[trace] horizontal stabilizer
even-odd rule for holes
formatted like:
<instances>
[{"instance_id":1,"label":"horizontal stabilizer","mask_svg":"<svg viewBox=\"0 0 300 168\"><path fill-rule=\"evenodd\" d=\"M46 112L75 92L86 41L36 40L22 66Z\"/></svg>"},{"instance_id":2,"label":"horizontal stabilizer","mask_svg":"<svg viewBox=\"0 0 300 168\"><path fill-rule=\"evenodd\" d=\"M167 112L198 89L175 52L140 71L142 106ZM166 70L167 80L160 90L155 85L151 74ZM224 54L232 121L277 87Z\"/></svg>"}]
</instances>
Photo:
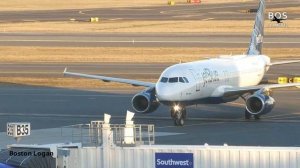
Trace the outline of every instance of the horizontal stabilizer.
<instances>
[{"instance_id":1,"label":"horizontal stabilizer","mask_svg":"<svg viewBox=\"0 0 300 168\"><path fill-rule=\"evenodd\" d=\"M254 86L238 87L226 88L223 96L226 97L228 97L236 95L242 95L246 93L252 93L259 90L272 89L278 89L282 88L295 87L299 88L300 84L300 83L288 83L286 84L274 84L260 85Z\"/></svg>"},{"instance_id":2,"label":"horizontal stabilizer","mask_svg":"<svg viewBox=\"0 0 300 168\"><path fill-rule=\"evenodd\" d=\"M287 61L281 61L270 63L269 66L276 65L288 64L295 63L299 63L300 61L300 60L291 60Z\"/></svg>"}]
</instances>

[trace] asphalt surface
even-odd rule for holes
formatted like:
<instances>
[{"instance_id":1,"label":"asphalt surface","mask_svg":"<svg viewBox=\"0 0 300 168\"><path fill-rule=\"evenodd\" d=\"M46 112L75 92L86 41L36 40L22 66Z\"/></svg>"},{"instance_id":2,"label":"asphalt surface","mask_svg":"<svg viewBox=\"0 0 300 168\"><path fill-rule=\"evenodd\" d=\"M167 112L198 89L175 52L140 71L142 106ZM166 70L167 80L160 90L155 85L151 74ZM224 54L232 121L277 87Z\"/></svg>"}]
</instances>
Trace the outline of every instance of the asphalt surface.
<instances>
[{"instance_id":1,"label":"asphalt surface","mask_svg":"<svg viewBox=\"0 0 300 168\"><path fill-rule=\"evenodd\" d=\"M142 33L72 33L0 33L0 46L37 46L60 47L203 47L214 48L218 47L239 48L247 48L250 40L250 34L213 33ZM264 47L269 48L300 48L300 35L279 35L266 35L264 39Z\"/></svg>"},{"instance_id":2,"label":"asphalt surface","mask_svg":"<svg viewBox=\"0 0 300 168\"><path fill-rule=\"evenodd\" d=\"M63 71L67 66L69 71L74 71L83 73L104 75L108 75L118 77L138 79L144 78L154 78L152 79L158 78L161 72L167 67L171 65L170 63L159 64L155 64L125 63L101 63L81 64L59 63L60 64L54 63L42 64L34 63L30 64L16 63L12 64L0 63L0 77L41 77L45 78L56 77L63 77Z\"/></svg>"},{"instance_id":3,"label":"asphalt surface","mask_svg":"<svg viewBox=\"0 0 300 168\"><path fill-rule=\"evenodd\" d=\"M48 78L55 77L55 78L64 76L62 73L66 66L68 67L68 71L78 72L83 73L118 77L122 78L141 79L158 79L163 70L168 67L174 64L170 63L143 63L145 64L137 63L98 63L82 64L60 63L54 63L42 64L34 63L30 64L16 63L12 64L8 63L0 63L0 77L39 77ZM300 76L299 64L290 64L288 65L282 65L271 67L265 77L271 80L276 80L278 76ZM275 62L278 60L273 60L271 61Z\"/></svg>"},{"instance_id":4,"label":"asphalt surface","mask_svg":"<svg viewBox=\"0 0 300 168\"><path fill-rule=\"evenodd\" d=\"M242 100L231 103L216 105L201 105L188 108L188 119L184 127L174 127L169 114L169 109L165 106L161 106L156 112L148 114L136 114L135 123L150 124L155 124L156 132L182 133L179 135L156 137L156 144L202 144L207 143L213 145L221 145L224 143L231 145L254 145L277 146L300 146L300 134L298 130L300 123L299 100L300 90L296 89L290 90L278 90L273 93L277 103L272 112L262 117L261 121L244 121L244 104ZM127 109L132 110L130 101L132 97L138 91L130 91L126 94L116 94L99 91L89 91L40 87L7 84L1 83L0 88L0 131L6 131L6 122L13 122L22 121L31 122L33 129L37 129L52 128L75 124L87 123L91 120L101 120L104 113L108 113L112 115L112 123L124 123L125 114ZM131 65L110 65L112 64L96 69L97 65L90 65L88 66L74 65L70 67L74 70L83 71L95 73L113 70L112 72L123 72L125 67L129 72L139 70L142 74L155 69L161 69L167 64L154 66L136 65L136 69ZM281 66L273 67L269 74L278 73L288 73L293 72L297 75L300 69L299 65L294 64L289 66ZM30 66L27 68L34 68L38 71L44 68L44 66ZM18 71L22 70L26 71L26 66L19 65ZM45 66L45 69L49 68L53 68L53 66ZM16 69L17 65L13 65L12 69Z\"/></svg>"},{"instance_id":5,"label":"asphalt surface","mask_svg":"<svg viewBox=\"0 0 300 168\"><path fill-rule=\"evenodd\" d=\"M39 11L4 11L0 12L0 22L21 22L44 21L69 21L70 19L74 19L78 21L88 21L90 17L98 17L102 20L209 20L213 19L218 20L253 20L254 16L254 13L246 13L245 11L249 9L256 9L258 5L258 1L253 1L249 2L245 2L238 4L234 3L218 4L202 4L198 5L192 4L179 4L174 6L170 6L140 7L117 8L95 9L81 9L61 10ZM267 8L279 8L300 6L300 2L297 0L289 0L285 1L273 0L270 2L266 1ZM288 20L300 19L300 13L292 13L288 14Z\"/></svg>"},{"instance_id":6,"label":"asphalt surface","mask_svg":"<svg viewBox=\"0 0 300 168\"><path fill-rule=\"evenodd\" d=\"M136 114L135 123L146 124L155 124L157 132L168 132L181 133L184 135L160 137L156 139L156 143L161 144L202 144L206 143L218 145L225 143L232 145L256 145L279 146L299 146L300 135L298 129L300 125L299 110L299 90L296 91L279 91L275 93L274 97L277 101L277 105L273 112L265 116L259 121L244 121L243 116L244 108L241 101L236 104L214 105L215 106L204 105L200 105L196 108L192 107L188 109L188 114L189 118L184 127L177 127L173 126L173 122L170 118L168 108L162 107L157 111L153 113L144 115ZM113 94L62 89L45 88L5 85L1 85L0 91L1 101L1 111L0 115L1 131L6 131L6 122L31 122L33 129L53 128L68 125L87 123L91 120L97 120L102 119L103 113L108 113L112 115L112 123L124 123L126 109L131 109L130 100L133 94Z\"/></svg>"},{"instance_id":7,"label":"asphalt surface","mask_svg":"<svg viewBox=\"0 0 300 168\"><path fill-rule=\"evenodd\" d=\"M225 143L231 145L288 146L300 146L300 134L298 130L300 123L299 101L300 89L275 90L274 97L278 103L271 113L264 116L258 121L244 121L244 103L241 99L232 103L217 105L201 105L188 108L188 118L184 127L174 127L167 107L161 106L156 112L148 114L136 114L134 123L155 124L156 132L174 133L179 135L156 137L156 144L200 144L221 145ZM87 123L91 120L101 119L104 113L112 114L112 123L124 123L126 110L132 110L130 101L133 95L139 91L130 89L125 93L109 93L104 90L90 91L27 86L4 83L0 83L0 132L6 131L6 122L31 122L33 130L59 127L69 125ZM67 21L73 18L79 21L86 21L91 17L99 17L105 20L232 20L253 20L255 14L242 11L258 7L256 2L237 4L219 4L183 5L156 7L68 10L40 11L18 11L0 12L0 22ZM60 46L95 47L99 46L108 47L113 46L117 47L148 46L155 47L159 46L190 47L240 47L247 48L250 35L226 35L214 34L207 35L190 33L184 34L161 34L157 33L147 34L110 33L106 34L86 34L8 33L0 33L0 46ZM127 64L103 63L87 64L51 63L39 65L34 63L30 64L15 63L11 64L0 63L0 76L43 77L61 77L64 67L68 66L69 70L78 72L136 79L141 78L158 78L163 69L172 64ZM265 47L280 47L299 48L299 35L271 35L265 38ZM299 76L300 68L299 64L272 67L266 77L272 79L285 75ZM267 7L292 7L300 5L299 1L277 1L267 2ZM300 19L299 13L292 13L287 15L289 20Z\"/></svg>"}]
</instances>

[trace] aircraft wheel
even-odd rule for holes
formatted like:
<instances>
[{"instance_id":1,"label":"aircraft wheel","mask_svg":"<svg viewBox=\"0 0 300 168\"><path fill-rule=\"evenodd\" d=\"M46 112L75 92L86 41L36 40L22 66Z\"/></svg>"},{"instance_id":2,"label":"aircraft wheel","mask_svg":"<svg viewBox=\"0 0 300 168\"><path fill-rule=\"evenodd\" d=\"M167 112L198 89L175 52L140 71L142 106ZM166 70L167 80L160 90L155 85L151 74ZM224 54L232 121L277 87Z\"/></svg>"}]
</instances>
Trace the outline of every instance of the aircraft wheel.
<instances>
[{"instance_id":1,"label":"aircraft wheel","mask_svg":"<svg viewBox=\"0 0 300 168\"><path fill-rule=\"evenodd\" d=\"M177 126L183 126L184 124L184 119L182 118L178 119L174 119L174 125Z\"/></svg>"},{"instance_id":2,"label":"aircraft wheel","mask_svg":"<svg viewBox=\"0 0 300 168\"><path fill-rule=\"evenodd\" d=\"M252 117L251 113L249 113L246 109L245 112L245 119L247 120L251 119L251 115Z\"/></svg>"},{"instance_id":3,"label":"aircraft wheel","mask_svg":"<svg viewBox=\"0 0 300 168\"><path fill-rule=\"evenodd\" d=\"M180 118L178 122L179 124L177 125L182 126L184 125L184 119L182 117L181 120Z\"/></svg>"},{"instance_id":4,"label":"aircraft wheel","mask_svg":"<svg viewBox=\"0 0 300 168\"><path fill-rule=\"evenodd\" d=\"M183 126L184 124L184 119L185 115L184 117L185 114L186 116L185 111L178 111L174 113L174 118L173 116L174 121L174 125L177 126Z\"/></svg>"},{"instance_id":5,"label":"aircraft wheel","mask_svg":"<svg viewBox=\"0 0 300 168\"><path fill-rule=\"evenodd\" d=\"M182 112L182 118L185 119L186 119L187 115L186 109L184 108Z\"/></svg>"},{"instance_id":6,"label":"aircraft wheel","mask_svg":"<svg viewBox=\"0 0 300 168\"><path fill-rule=\"evenodd\" d=\"M254 115L254 119L257 120L261 119L260 118L260 115Z\"/></svg>"}]
</instances>

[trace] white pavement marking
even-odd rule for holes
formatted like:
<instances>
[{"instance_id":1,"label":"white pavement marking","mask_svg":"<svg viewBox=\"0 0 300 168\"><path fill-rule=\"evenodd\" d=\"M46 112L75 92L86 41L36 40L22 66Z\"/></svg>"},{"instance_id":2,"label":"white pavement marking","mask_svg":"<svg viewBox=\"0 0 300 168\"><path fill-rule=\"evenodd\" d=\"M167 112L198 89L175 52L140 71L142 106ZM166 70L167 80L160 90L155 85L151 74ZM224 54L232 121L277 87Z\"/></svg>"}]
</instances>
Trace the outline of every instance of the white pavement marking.
<instances>
[{"instance_id":1,"label":"white pavement marking","mask_svg":"<svg viewBox=\"0 0 300 168\"><path fill-rule=\"evenodd\" d=\"M291 115L298 115L300 116L300 113L290 113L286 114L287 113L283 114L273 115L268 115L263 118L266 119L270 119L281 118L282 120L282 117L291 117ZM294 117L296 116L292 116Z\"/></svg>"},{"instance_id":2,"label":"white pavement marking","mask_svg":"<svg viewBox=\"0 0 300 168\"><path fill-rule=\"evenodd\" d=\"M206 123L192 124L185 124L184 127L190 127L199 126L208 125L212 125L221 124L225 122L214 122L212 123ZM178 128L178 126L170 125L168 126L159 126L155 127L156 129L171 128Z\"/></svg>"},{"instance_id":3,"label":"white pavement marking","mask_svg":"<svg viewBox=\"0 0 300 168\"><path fill-rule=\"evenodd\" d=\"M70 100L62 99L64 100L57 100L59 99L52 100L48 100L34 99L36 100L32 100L32 102L45 103L54 102L59 103L62 102L60 103L70 102Z\"/></svg>"},{"instance_id":4,"label":"white pavement marking","mask_svg":"<svg viewBox=\"0 0 300 168\"><path fill-rule=\"evenodd\" d=\"M38 20L21 20L24 22L38 22Z\"/></svg>"},{"instance_id":5,"label":"white pavement marking","mask_svg":"<svg viewBox=\"0 0 300 168\"><path fill-rule=\"evenodd\" d=\"M223 40L225 41L213 41L209 40L205 41L200 41L194 40L196 41L191 40L191 41L178 40L174 41L160 40L147 40L149 41L143 40L101 40L94 40L96 41L88 40L75 40L77 41L71 40L20 40L10 39L4 40L6 39L0 39L0 42L57 42L64 43L62 42L75 43L79 43L77 42L84 43L214 43L235 44L239 44L244 43L242 44L246 44L250 43L247 41L230 41L230 42ZM300 41L287 42L283 42L277 41L279 42L263 42L266 44L300 44Z\"/></svg>"},{"instance_id":6,"label":"white pavement marking","mask_svg":"<svg viewBox=\"0 0 300 168\"><path fill-rule=\"evenodd\" d=\"M77 12L80 14L84 14L82 15L87 14L84 12L88 12L93 10L85 10L83 11L81 10Z\"/></svg>"},{"instance_id":7,"label":"white pavement marking","mask_svg":"<svg viewBox=\"0 0 300 168\"><path fill-rule=\"evenodd\" d=\"M196 14L192 15L183 15L171 16L174 18L186 18L199 16L203 16L203 14Z\"/></svg>"},{"instance_id":8,"label":"white pavement marking","mask_svg":"<svg viewBox=\"0 0 300 168\"><path fill-rule=\"evenodd\" d=\"M35 117L61 117L78 118L99 118L99 115L92 115L76 114L77 115L71 114L48 114L42 113L44 114L29 113L31 114L25 113L0 113L0 116L18 116ZM124 116L113 116L113 118L124 118Z\"/></svg>"},{"instance_id":9,"label":"white pavement marking","mask_svg":"<svg viewBox=\"0 0 300 168\"><path fill-rule=\"evenodd\" d=\"M297 116L294 115L294 116L278 117L277 119L276 117L272 118L268 118L266 119L271 119L275 121L278 120L282 120L280 121L285 120L290 121L286 119L295 119ZM300 117L300 115L298 116L299 117ZM294 121L296 120L292 120ZM300 121L300 120L299 119L299 121Z\"/></svg>"},{"instance_id":10,"label":"white pavement marking","mask_svg":"<svg viewBox=\"0 0 300 168\"><path fill-rule=\"evenodd\" d=\"M214 20L213 19L215 18L205 18L207 19L202 19L202 21Z\"/></svg>"},{"instance_id":11,"label":"white pavement marking","mask_svg":"<svg viewBox=\"0 0 300 168\"><path fill-rule=\"evenodd\" d=\"M37 94L31 93L19 93L13 94L5 93L1 93L0 95L3 96L50 96L48 97L52 96L52 97L56 96L63 97L89 97L93 96L94 97L125 97L129 98L127 97L131 97L133 96L119 95L103 94L88 95L84 95L68 94L45 94L41 93Z\"/></svg>"},{"instance_id":12,"label":"white pavement marking","mask_svg":"<svg viewBox=\"0 0 300 168\"><path fill-rule=\"evenodd\" d=\"M47 71L45 72L37 71L39 72L35 71L27 71L21 70L23 71L4 71L6 72L1 71L0 74L62 74L62 71L52 72ZM114 72L112 73L109 72L105 73L101 73L101 75L153 75L162 74L158 72L154 73L156 72L139 72L141 73L137 72Z\"/></svg>"},{"instance_id":13,"label":"white pavement marking","mask_svg":"<svg viewBox=\"0 0 300 168\"><path fill-rule=\"evenodd\" d=\"M226 6L228 5L224 6L210 7L206 7L202 10L218 9L222 9L225 8L223 9L232 8L248 7L257 7L257 4L251 4L247 5L238 5ZM170 10L160 11L160 14L165 14L173 12L191 11L199 11L199 9L179 9L177 10ZM277 3L273 2L272 5L284 4L283 3L285 2L281 2ZM292 3L288 3L291 4L297 4L298 6L299 2L294 2Z\"/></svg>"},{"instance_id":14,"label":"white pavement marking","mask_svg":"<svg viewBox=\"0 0 300 168\"><path fill-rule=\"evenodd\" d=\"M114 18L112 19L107 19L113 21L119 20L122 20L124 18Z\"/></svg>"}]
</instances>

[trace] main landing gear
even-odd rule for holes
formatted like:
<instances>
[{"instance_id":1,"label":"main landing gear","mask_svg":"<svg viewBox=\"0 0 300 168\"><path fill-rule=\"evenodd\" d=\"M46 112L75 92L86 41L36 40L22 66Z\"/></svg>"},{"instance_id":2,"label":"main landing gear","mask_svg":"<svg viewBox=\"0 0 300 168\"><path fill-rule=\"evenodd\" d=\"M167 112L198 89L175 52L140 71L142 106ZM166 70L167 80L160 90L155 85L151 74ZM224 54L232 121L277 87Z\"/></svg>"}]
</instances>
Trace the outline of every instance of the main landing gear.
<instances>
[{"instance_id":1,"label":"main landing gear","mask_svg":"<svg viewBox=\"0 0 300 168\"><path fill-rule=\"evenodd\" d=\"M260 119L260 115L258 114L253 114L249 113L245 108L245 118L246 120L250 120L252 116L253 116L255 120L259 120Z\"/></svg>"},{"instance_id":2,"label":"main landing gear","mask_svg":"<svg viewBox=\"0 0 300 168\"><path fill-rule=\"evenodd\" d=\"M172 119L174 120L174 125L177 126L182 126L184 125L184 121L186 118L186 111L185 107L181 107L178 105L174 105L176 106L172 107L170 111Z\"/></svg>"}]
</instances>

